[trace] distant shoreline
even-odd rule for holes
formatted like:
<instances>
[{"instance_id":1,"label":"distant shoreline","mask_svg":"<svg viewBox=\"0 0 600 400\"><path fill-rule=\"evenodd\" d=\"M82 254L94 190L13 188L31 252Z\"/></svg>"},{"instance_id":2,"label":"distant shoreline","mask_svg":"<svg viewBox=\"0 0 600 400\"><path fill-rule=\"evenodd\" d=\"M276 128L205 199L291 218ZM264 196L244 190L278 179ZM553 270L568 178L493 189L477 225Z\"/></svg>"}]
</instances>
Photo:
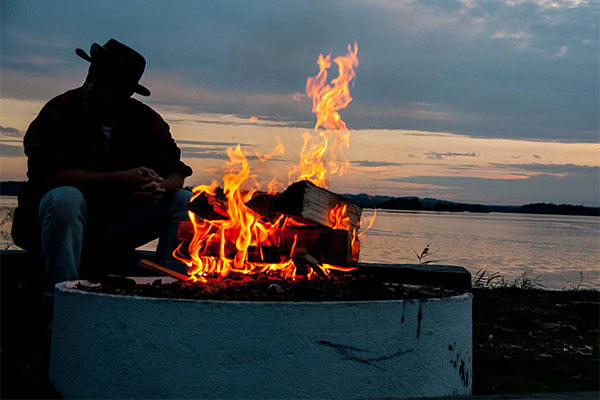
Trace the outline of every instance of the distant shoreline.
<instances>
[{"instance_id":1,"label":"distant shoreline","mask_svg":"<svg viewBox=\"0 0 600 400\"><path fill-rule=\"evenodd\" d=\"M580 205L545 203L535 203L516 206L506 206L462 203L432 198L406 197L399 197L376 195L362 194L340 194L363 208L411 211L469 212L486 213L494 212L503 213L554 215L593 216L600 217L600 207L591 207ZM0 196L17 196L25 181L2 181L0 185Z\"/></svg>"},{"instance_id":2,"label":"distant shoreline","mask_svg":"<svg viewBox=\"0 0 600 400\"><path fill-rule=\"evenodd\" d=\"M373 196L364 193L359 195L349 194L342 195L363 208L372 208L393 210L414 211L464 212L491 213L489 212L506 213L550 215L600 216L600 207L590 207L579 205L544 203L536 203L517 206L505 206L461 203L431 198L407 197Z\"/></svg>"}]
</instances>

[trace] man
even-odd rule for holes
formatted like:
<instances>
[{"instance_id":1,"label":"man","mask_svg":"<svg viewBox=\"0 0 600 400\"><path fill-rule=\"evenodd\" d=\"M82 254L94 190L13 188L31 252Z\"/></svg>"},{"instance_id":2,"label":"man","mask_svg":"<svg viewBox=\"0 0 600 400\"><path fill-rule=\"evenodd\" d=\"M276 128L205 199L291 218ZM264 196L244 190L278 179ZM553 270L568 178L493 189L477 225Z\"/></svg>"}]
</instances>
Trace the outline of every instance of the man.
<instances>
[{"instance_id":1,"label":"man","mask_svg":"<svg viewBox=\"0 0 600 400\"><path fill-rule=\"evenodd\" d=\"M23 143L28 160L28 181L20 194L12 231L14 242L25 249L40 249L47 276L46 294L51 296L55 283L78 278L82 254L97 269L109 266L122 254L159 237L157 256L160 263L185 274L187 267L170 256L176 241L177 221L187 218L187 204L192 194L182 189L185 177L192 175L192 170L180 160L180 151L172 137L167 123L149 107L130 97L135 93L149 97L150 91L138 83L145 69L145 59L138 52L111 38L104 46L93 43L89 55L79 48L75 52L90 63L88 75L82 87L67 92L49 101L28 128Z\"/></svg>"}]
</instances>

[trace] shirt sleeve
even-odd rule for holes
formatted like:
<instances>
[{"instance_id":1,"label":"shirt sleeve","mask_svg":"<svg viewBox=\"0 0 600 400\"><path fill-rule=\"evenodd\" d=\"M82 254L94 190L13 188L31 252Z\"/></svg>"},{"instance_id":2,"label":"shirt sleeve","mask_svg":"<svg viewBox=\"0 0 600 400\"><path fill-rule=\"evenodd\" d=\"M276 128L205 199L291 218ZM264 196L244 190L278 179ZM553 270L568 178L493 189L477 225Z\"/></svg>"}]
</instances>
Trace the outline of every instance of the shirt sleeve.
<instances>
[{"instance_id":1,"label":"shirt sleeve","mask_svg":"<svg viewBox=\"0 0 600 400\"><path fill-rule=\"evenodd\" d=\"M151 109L152 121L152 130L157 134L156 150L157 148L156 163L153 168L160 176L166 176L172 173L180 173L185 177L192 176L193 170L181 160L181 151L177 145L171 134L169 125L155 112Z\"/></svg>"}]
</instances>

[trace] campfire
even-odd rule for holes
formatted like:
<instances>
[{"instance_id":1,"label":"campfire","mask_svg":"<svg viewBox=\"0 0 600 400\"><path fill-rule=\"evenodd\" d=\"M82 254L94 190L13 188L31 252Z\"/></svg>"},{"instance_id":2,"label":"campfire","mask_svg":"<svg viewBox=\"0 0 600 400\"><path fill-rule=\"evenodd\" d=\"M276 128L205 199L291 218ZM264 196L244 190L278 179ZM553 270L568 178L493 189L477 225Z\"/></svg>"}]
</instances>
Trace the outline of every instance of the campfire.
<instances>
[{"instance_id":1,"label":"campfire","mask_svg":"<svg viewBox=\"0 0 600 400\"><path fill-rule=\"evenodd\" d=\"M352 101L349 90L358 61L356 44L345 56L334 59L339 75L328 84L326 70L332 66L331 56L318 56L319 74L307 80L307 93L312 99L317 121L313 131L305 133L299 163L289 169L288 187L277 195L278 181L259 186L242 147L229 148L221 189L217 182L193 188L195 195L189 205L190 221L179 225L179 245L173 255L188 266L187 276L142 259L142 265L173 277L132 278L110 277L99 283L84 281L64 282L56 286L50 373L54 386L66 398L112 397L117 398L408 398L471 395L472 341L470 274L462 267L435 265L391 265L358 263L361 240L374 218L361 227L361 208L327 189L331 176L343 174L349 167L344 154L349 144L349 132L338 112ZM281 141L271 155L253 155L261 162L284 152Z\"/></svg>"},{"instance_id":2,"label":"campfire","mask_svg":"<svg viewBox=\"0 0 600 400\"><path fill-rule=\"evenodd\" d=\"M257 178L252 174L247 157L239 146L228 149L229 160L226 164L222 190L216 180L210 185L199 185L192 190L195 194L189 206L190 222L181 223L178 232L179 245L173 256L188 266L188 276L170 273L178 278L203 283L210 277L256 274L266 274L284 279L312 279L317 276L328 278L333 271L349 272L357 267L360 248L360 239L369 228L359 233L362 209L345 198L327 190L331 176L345 174L349 165L344 152L349 146L349 130L338 112L352 101L349 86L355 77L355 69L358 65L356 42L353 47L349 45L347 55L333 59L338 68L338 76L329 82L327 71L332 66L331 55L318 57L319 73L307 80L306 91L313 104L312 110L317 118L313 132L305 132L299 163L289 168L289 187L279 195L272 193L279 183L274 179L269 182L266 192L245 188ZM285 151L279 139L278 146L272 154L264 156L257 154L257 158L263 162ZM372 226L374 217L366 223ZM153 266L145 261L144 266Z\"/></svg>"}]
</instances>

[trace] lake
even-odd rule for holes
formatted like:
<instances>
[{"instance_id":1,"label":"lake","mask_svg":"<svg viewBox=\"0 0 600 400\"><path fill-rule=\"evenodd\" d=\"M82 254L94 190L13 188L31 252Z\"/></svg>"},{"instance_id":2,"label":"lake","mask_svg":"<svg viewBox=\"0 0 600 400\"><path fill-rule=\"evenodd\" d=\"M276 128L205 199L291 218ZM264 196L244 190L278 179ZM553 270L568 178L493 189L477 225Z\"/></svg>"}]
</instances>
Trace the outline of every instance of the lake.
<instances>
[{"instance_id":1,"label":"lake","mask_svg":"<svg viewBox=\"0 0 600 400\"><path fill-rule=\"evenodd\" d=\"M439 263L465 266L473 275L483 268L488 273L498 272L511 282L525 272L528 278L547 288L554 289L581 287L600 288L600 217L488 213L413 212L409 211L383 211L379 210L372 228L362 240L360 260L365 262L384 263L418 263L416 253L420 253L429 244L432 255L426 259ZM10 223L6 217L16 205L16 197L0 197L0 232L0 245L2 249L15 248L10 239ZM147 250L153 250L157 244L153 242L141 248ZM363 218L371 217L374 210L364 210Z\"/></svg>"}]
</instances>

